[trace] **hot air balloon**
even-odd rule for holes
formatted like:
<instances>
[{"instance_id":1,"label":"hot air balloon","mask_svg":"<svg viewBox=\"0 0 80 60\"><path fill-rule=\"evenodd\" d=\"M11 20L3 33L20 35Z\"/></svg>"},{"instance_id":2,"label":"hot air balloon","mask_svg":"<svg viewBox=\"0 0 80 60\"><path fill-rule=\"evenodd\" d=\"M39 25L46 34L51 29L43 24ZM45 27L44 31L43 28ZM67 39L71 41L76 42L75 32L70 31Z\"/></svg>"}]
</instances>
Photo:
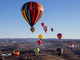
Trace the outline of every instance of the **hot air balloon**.
<instances>
[{"instance_id":1,"label":"hot air balloon","mask_svg":"<svg viewBox=\"0 0 80 60\"><path fill-rule=\"evenodd\" d=\"M63 54L63 49L61 48L57 48L56 50L58 55L61 56L62 52Z\"/></svg>"},{"instance_id":2,"label":"hot air balloon","mask_svg":"<svg viewBox=\"0 0 80 60\"><path fill-rule=\"evenodd\" d=\"M39 53L40 49L39 48L35 48L34 50L35 54Z\"/></svg>"},{"instance_id":3,"label":"hot air balloon","mask_svg":"<svg viewBox=\"0 0 80 60\"><path fill-rule=\"evenodd\" d=\"M18 51L13 51L13 53L17 58L19 56L20 52Z\"/></svg>"},{"instance_id":4,"label":"hot air balloon","mask_svg":"<svg viewBox=\"0 0 80 60\"><path fill-rule=\"evenodd\" d=\"M46 33L48 29L48 26L44 26L43 28L45 32Z\"/></svg>"},{"instance_id":5,"label":"hot air balloon","mask_svg":"<svg viewBox=\"0 0 80 60\"><path fill-rule=\"evenodd\" d=\"M52 33L53 32L53 28L51 28Z\"/></svg>"},{"instance_id":6,"label":"hot air balloon","mask_svg":"<svg viewBox=\"0 0 80 60\"><path fill-rule=\"evenodd\" d=\"M45 24L43 23L41 23L41 24L43 28Z\"/></svg>"},{"instance_id":7,"label":"hot air balloon","mask_svg":"<svg viewBox=\"0 0 80 60\"><path fill-rule=\"evenodd\" d=\"M39 36L39 39L43 39L43 35L41 33Z\"/></svg>"},{"instance_id":8,"label":"hot air balloon","mask_svg":"<svg viewBox=\"0 0 80 60\"><path fill-rule=\"evenodd\" d=\"M43 41L39 40L36 42L40 45L42 42Z\"/></svg>"},{"instance_id":9,"label":"hot air balloon","mask_svg":"<svg viewBox=\"0 0 80 60\"><path fill-rule=\"evenodd\" d=\"M26 21L28 22L31 27L33 27L38 21L41 17L43 13L43 8L41 4L37 2L27 2L22 6L21 11L21 12Z\"/></svg>"},{"instance_id":10,"label":"hot air balloon","mask_svg":"<svg viewBox=\"0 0 80 60\"><path fill-rule=\"evenodd\" d=\"M36 30L35 29L34 27L30 27L32 28L30 29L32 33Z\"/></svg>"},{"instance_id":11,"label":"hot air balloon","mask_svg":"<svg viewBox=\"0 0 80 60\"><path fill-rule=\"evenodd\" d=\"M70 44L69 47L71 49L75 48L74 47L74 44Z\"/></svg>"},{"instance_id":12,"label":"hot air balloon","mask_svg":"<svg viewBox=\"0 0 80 60\"><path fill-rule=\"evenodd\" d=\"M60 33L58 34L57 35L58 39L61 40L62 36L62 34Z\"/></svg>"}]
</instances>

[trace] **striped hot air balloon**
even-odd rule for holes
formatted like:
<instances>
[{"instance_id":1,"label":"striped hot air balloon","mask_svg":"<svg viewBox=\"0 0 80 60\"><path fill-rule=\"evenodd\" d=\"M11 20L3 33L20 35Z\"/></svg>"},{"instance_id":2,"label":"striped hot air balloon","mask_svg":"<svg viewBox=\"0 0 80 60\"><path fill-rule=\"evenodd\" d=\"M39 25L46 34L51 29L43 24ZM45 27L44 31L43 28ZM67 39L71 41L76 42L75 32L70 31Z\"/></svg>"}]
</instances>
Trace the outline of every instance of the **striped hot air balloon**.
<instances>
[{"instance_id":1,"label":"striped hot air balloon","mask_svg":"<svg viewBox=\"0 0 80 60\"><path fill-rule=\"evenodd\" d=\"M23 16L28 23L29 23L32 28L33 26L41 17L43 13L43 8L41 4L37 2L26 2L22 7L21 11Z\"/></svg>"},{"instance_id":2,"label":"striped hot air balloon","mask_svg":"<svg viewBox=\"0 0 80 60\"><path fill-rule=\"evenodd\" d=\"M43 28L45 32L45 34L48 30L48 26L44 26Z\"/></svg>"},{"instance_id":3,"label":"striped hot air balloon","mask_svg":"<svg viewBox=\"0 0 80 60\"><path fill-rule=\"evenodd\" d=\"M22 6L21 11L21 12L26 21L28 22L31 27L33 27L38 21L41 17L43 13L43 8L41 4L37 2L27 2Z\"/></svg>"},{"instance_id":4,"label":"striped hot air balloon","mask_svg":"<svg viewBox=\"0 0 80 60\"><path fill-rule=\"evenodd\" d=\"M74 47L74 44L70 44L69 47L71 49L75 48Z\"/></svg>"}]
</instances>

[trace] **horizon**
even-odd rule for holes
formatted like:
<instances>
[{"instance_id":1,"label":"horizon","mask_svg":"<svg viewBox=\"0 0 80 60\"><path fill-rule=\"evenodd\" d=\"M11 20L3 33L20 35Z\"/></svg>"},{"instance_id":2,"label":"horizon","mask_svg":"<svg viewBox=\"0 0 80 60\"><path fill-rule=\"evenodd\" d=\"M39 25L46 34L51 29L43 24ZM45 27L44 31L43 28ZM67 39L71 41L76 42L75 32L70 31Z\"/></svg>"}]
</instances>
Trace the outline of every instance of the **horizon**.
<instances>
[{"instance_id":1,"label":"horizon","mask_svg":"<svg viewBox=\"0 0 80 60\"><path fill-rule=\"evenodd\" d=\"M40 39L38 38L0 38L1 39ZM53 39L60 40L57 38L44 38L41 40L48 39ZM68 40L63 38L62 38L61 40ZM75 39L67 39L70 40L77 40ZM80 40L80 39L76 39L79 40Z\"/></svg>"}]
</instances>

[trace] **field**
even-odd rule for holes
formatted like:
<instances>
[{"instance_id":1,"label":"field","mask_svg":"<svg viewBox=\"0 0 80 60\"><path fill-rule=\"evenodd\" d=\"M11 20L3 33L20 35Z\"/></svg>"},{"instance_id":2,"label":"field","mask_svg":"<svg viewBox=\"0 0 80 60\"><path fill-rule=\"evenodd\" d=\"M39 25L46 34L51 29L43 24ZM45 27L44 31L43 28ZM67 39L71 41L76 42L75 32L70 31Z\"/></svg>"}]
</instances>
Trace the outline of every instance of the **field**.
<instances>
[{"instance_id":1,"label":"field","mask_svg":"<svg viewBox=\"0 0 80 60\"><path fill-rule=\"evenodd\" d=\"M29 40L25 39L0 39L0 54L5 54L10 53L11 53L15 50L20 52L20 55L17 57L13 56L15 55L7 56L2 56L0 55L0 59L1 58L4 60L26 60L27 57L31 59L32 60L80 60L80 40L64 40L60 41L53 39L52 40L50 39L51 40L47 39L42 40L42 44L40 45L37 44L37 40L32 42L28 41L30 42L26 42ZM62 48L64 51L62 55L60 56L58 56L56 50L58 48ZM34 50L34 48L38 48L36 47L40 48L40 52L39 53L35 55ZM69 44L71 44L72 43L76 46L72 49L69 48Z\"/></svg>"}]
</instances>

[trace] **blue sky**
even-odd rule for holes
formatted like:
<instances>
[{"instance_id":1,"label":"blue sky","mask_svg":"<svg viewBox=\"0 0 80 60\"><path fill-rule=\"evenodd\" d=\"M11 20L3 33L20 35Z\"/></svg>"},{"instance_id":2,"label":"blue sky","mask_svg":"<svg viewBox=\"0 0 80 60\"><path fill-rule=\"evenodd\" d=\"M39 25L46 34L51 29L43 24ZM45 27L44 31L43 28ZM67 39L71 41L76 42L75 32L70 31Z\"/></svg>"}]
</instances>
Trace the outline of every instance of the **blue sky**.
<instances>
[{"instance_id":1,"label":"blue sky","mask_svg":"<svg viewBox=\"0 0 80 60\"><path fill-rule=\"evenodd\" d=\"M64 34L63 35L63 38L68 39L80 39L80 26L79 28L80 24L80 0L0 0L0 38L38 38L39 33L40 34L43 34L44 38L57 38L57 34L60 33ZM35 27L36 31L32 34L31 30L30 32L30 27L28 23L25 20L21 14L21 8L24 3L28 2L29 1L34 1L38 2L43 6L44 10L43 14L40 20L36 23L34 27ZM41 28L41 23L44 22L47 27L48 25L49 29L45 35L45 32L43 30L42 26ZM51 28L53 27L54 28L54 32L51 32L50 29Z\"/></svg>"}]
</instances>

